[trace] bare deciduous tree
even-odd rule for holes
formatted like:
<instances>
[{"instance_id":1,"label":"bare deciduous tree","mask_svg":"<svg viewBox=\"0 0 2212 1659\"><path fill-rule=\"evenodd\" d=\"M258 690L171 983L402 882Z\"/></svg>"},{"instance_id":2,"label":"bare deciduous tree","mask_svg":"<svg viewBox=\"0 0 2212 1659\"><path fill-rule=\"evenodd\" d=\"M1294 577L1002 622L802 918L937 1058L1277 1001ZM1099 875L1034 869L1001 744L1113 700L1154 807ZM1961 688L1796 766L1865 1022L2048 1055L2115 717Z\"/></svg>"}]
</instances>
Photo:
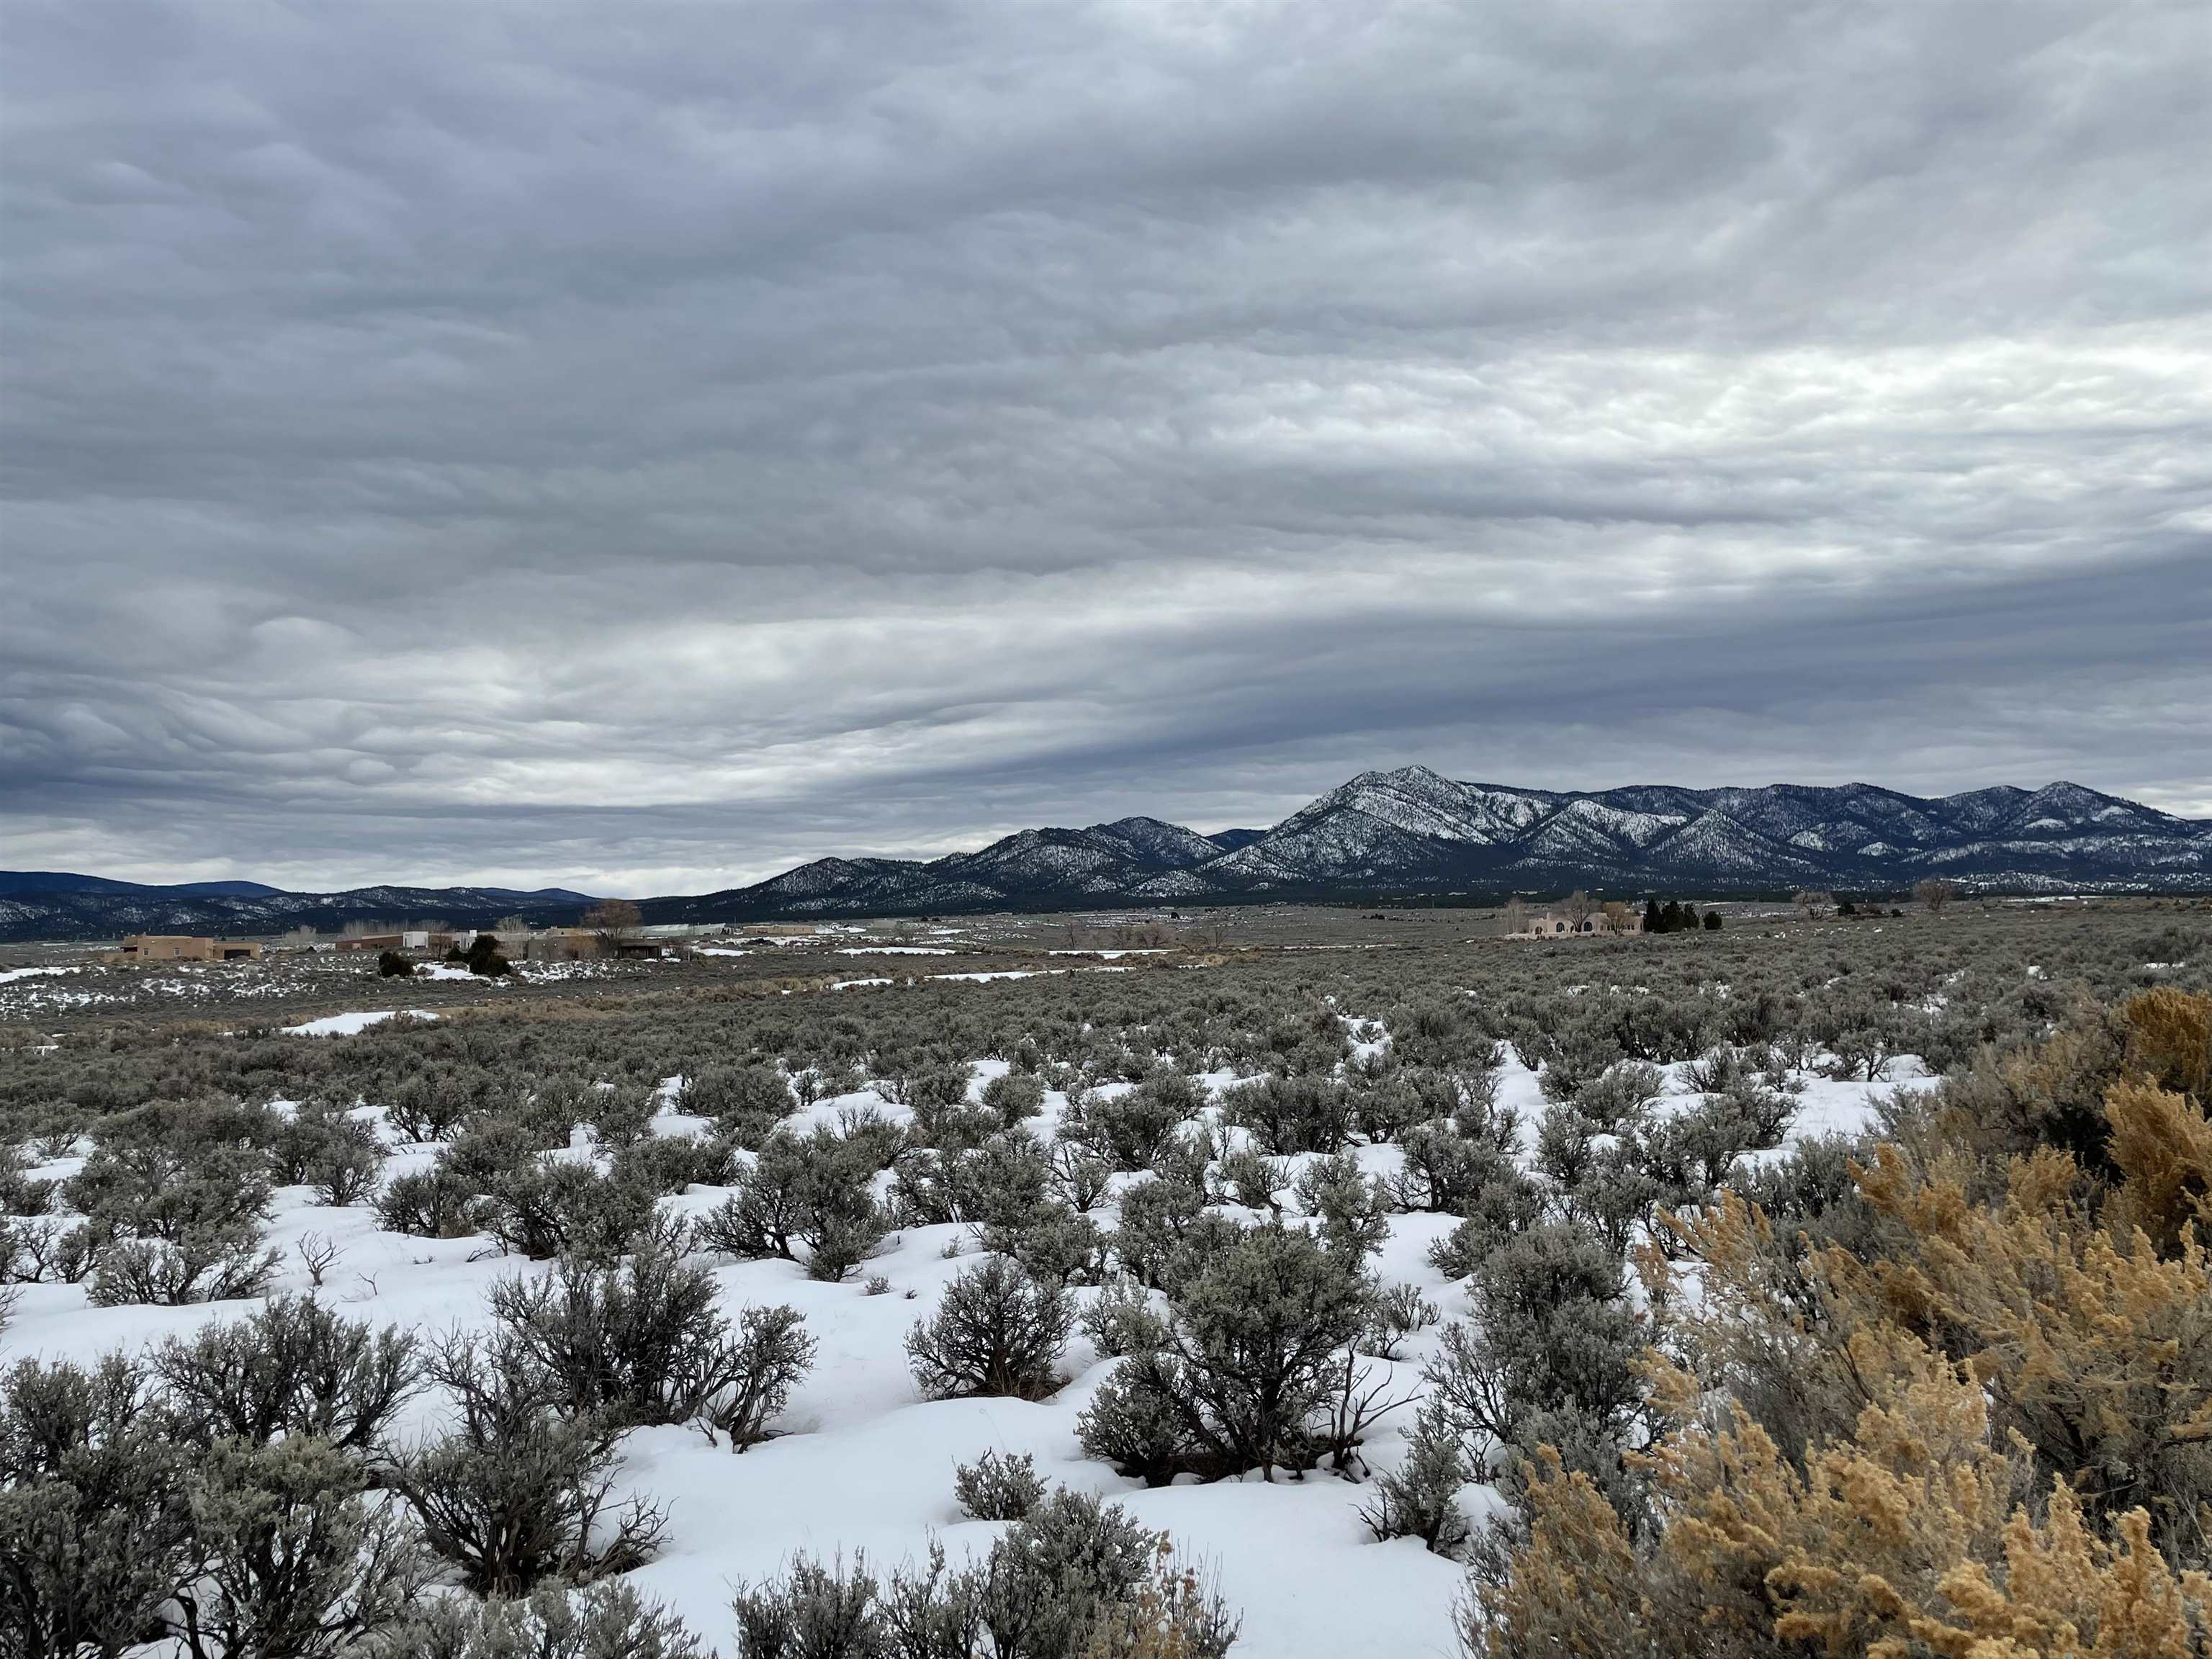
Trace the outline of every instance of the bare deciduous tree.
<instances>
[{"instance_id":1,"label":"bare deciduous tree","mask_svg":"<svg viewBox=\"0 0 2212 1659\"><path fill-rule=\"evenodd\" d=\"M611 953L622 943L629 938L641 922L641 913L635 903L619 897L600 900L586 912L581 925L594 934L602 948Z\"/></svg>"},{"instance_id":2,"label":"bare deciduous tree","mask_svg":"<svg viewBox=\"0 0 2212 1659\"><path fill-rule=\"evenodd\" d=\"M1939 915L1954 896L1956 890L1954 884L1947 879L1930 878L1917 882L1913 890L1915 898L1931 914Z\"/></svg>"},{"instance_id":3,"label":"bare deciduous tree","mask_svg":"<svg viewBox=\"0 0 2212 1659\"><path fill-rule=\"evenodd\" d=\"M1564 902L1563 908L1576 932L1581 931L1582 924L1588 920L1596 908L1595 902L1583 890L1577 889L1571 892Z\"/></svg>"}]
</instances>

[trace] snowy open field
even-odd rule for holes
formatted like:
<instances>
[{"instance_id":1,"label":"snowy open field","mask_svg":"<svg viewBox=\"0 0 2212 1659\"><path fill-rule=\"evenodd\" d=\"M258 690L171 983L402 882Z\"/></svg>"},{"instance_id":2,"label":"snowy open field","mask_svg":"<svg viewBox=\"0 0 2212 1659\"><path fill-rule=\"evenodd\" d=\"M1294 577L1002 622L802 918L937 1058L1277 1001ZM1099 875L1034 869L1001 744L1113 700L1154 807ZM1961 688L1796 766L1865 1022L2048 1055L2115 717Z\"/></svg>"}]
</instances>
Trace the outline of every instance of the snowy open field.
<instances>
[{"instance_id":1,"label":"snowy open field","mask_svg":"<svg viewBox=\"0 0 2212 1659\"><path fill-rule=\"evenodd\" d=\"M1079 1335L1063 1360L1068 1383L1050 1399L923 1401L908 1371L903 1338L975 1251L973 1229L956 1224L902 1228L864 1270L891 1282L881 1295L860 1282L820 1285L790 1261L726 1262L714 1270L726 1310L782 1302L799 1307L820 1346L817 1364L781 1422L781 1436L738 1457L690 1429L636 1430L623 1446L623 1489L668 1504L667 1547L633 1579L705 1632L722 1629L732 1583L770 1577L796 1553L920 1559L934 1536L957 1550L984 1547L1002 1525L965 1519L951 1497L954 1470L988 1450L1030 1453L1050 1480L1112 1498L1218 1569L1221 1590L1244 1617L1239 1653L1297 1659L1392 1659L1453 1652L1449 1616L1462 1571L1413 1539L1376 1543L1358 1515L1366 1486L1323 1474L1149 1490L1081 1455L1075 1420L1111 1367ZM353 1316L433 1333L485 1325L484 1290L496 1278L550 1269L501 1255L481 1237L427 1241L379 1231L373 1210L319 1206L305 1187L278 1189L268 1237L285 1258L271 1292L310 1289L298 1243L318 1235L339 1249L321 1293ZM257 1303L233 1302L177 1308L92 1308L81 1285L29 1285L0 1357L92 1359L243 1314ZM1426 1250L1451 1227L1449 1216L1396 1216L1373 1267L1385 1282L1412 1285L1454 1316L1456 1288L1427 1263ZM1856 1133L1889 1083L1834 1083L1809 1076L1792 1133ZM1498 1096L1534 1123L1543 1108L1535 1075L1508 1058ZM841 1109L871 1109L902 1122L908 1110L865 1091L816 1103L808 1115L834 1124ZM1415 1390L1434 1336L1409 1340L1399 1362L1373 1362L1394 1382ZM1396 1412L1364 1449L1368 1462L1389 1468L1414 1413ZM402 1142L368 1109L392 1151L387 1176L434 1164L439 1149ZM1358 1148L1363 1169L1386 1176L1398 1167L1394 1147ZM703 1211L722 1194L703 1187L663 1202L677 1212ZM666 1112L653 1125L660 1134L700 1134L708 1125ZM348 1035L374 1022L338 1017L301 1032ZM1050 1133L1066 1101L1054 1091L1031 1132ZM82 1165L76 1158L39 1165L33 1177L65 1177ZM1463 1501L1477 1515L1493 1501L1486 1488L1469 1487ZM440 1405L423 1400L415 1428L434 1428ZM978 1067L977 1087L1006 1066L988 1059ZM1891 1074L1917 1074L1917 1062L1902 1060Z\"/></svg>"},{"instance_id":2,"label":"snowy open field","mask_svg":"<svg viewBox=\"0 0 2212 1659\"><path fill-rule=\"evenodd\" d=\"M1322 1227L1297 1182L1323 1153L1280 1152L1256 1192L1238 1156L1270 1152L1272 1134L1239 1091L1290 1073L1364 1101L1413 1076L1481 1074L1489 1121L1516 1123L1512 1155L1539 1194L1561 1182L1539 1129L1600 1084L1546 1090L1546 1067L1582 1063L1539 1034L1493 1042L1484 1023L1564 1021L1600 1010L1626 1030L1662 1005L1723 1023L1757 993L1764 942L1729 936L1726 948L1701 940L1476 950L1382 969L1374 956L1254 955L1210 968L1173 952L1040 952L1035 965L834 979L757 994L725 1037L705 1039L683 979L635 974L620 1037L591 1038L590 1010L479 1000L447 1017L398 995L228 1040L278 1079L290 1065L322 1081L263 1096L281 1121L313 1092L374 1133L384 1185L437 1168L452 1142L409 1138L374 1078L456 1064L498 1077L494 1033L585 1033L559 1068L599 1066L606 1097L651 1089L646 1137L705 1140L735 1121L687 1113L687 1086L715 1043L791 1087L779 1136L872 1125L902 1145L868 1184L888 1231L846 1278L824 1283L799 1259L741 1259L694 1241L724 1313L787 1304L802 1314L816 1353L767 1440L738 1455L694 1425L634 1428L621 1440L616 1491L664 1507L666 1529L653 1558L626 1577L729 1652L732 1588L775 1577L798 1556L916 1561L940 1541L955 1559L980 1559L1008 1523L969 1519L954 1498L954 1472L987 1452L1028 1454L1048 1481L1109 1498L1211 1569L1243 1625L1237 1653L1293 1659L1391 1659L1454 1653L1464 1565L1407 1536L1378 1542L1360 1511L1404 1461L1447 1327L1470 1316L1467 1285L1435 1257L1462 1220L1446 1208L1386 1201L1364 1267L1376 1290L1409 1285L1438 1317L1352 1362L1402 1405L1367 1428L1349 1465L1147 1485L1085 1451L1078 1425L1124 1360L1102 1354L1079 1322L1057 1359L1060 1384L1045 1398L926 1398L908 1365L908 1334L982 1257L981 1224L916 1215L903 1160L951 1155L945 1129L916 1108L922 1066L965 1078L965 1109L984 1114L994 1084L1024 1068L1041 1084L1039 1109L994 1131L1048 1148L1084 1143L1148 1066L1181 1072L1200 1106L1175 1133L1204 1153L1209 1212L1245 1226ZM265 1240L280 1262L258 1297L182 1305L95 1305L97 1280L22 1283L0 1359L91 1362L246 1316L273 1297L309 1291L346 1316L435 1338L491 1327L486 1293L496 1281L554 1272L481 1231L432 1238L386 1230L371 1203L321 1204L310 1185L277 1185L268 1200ZM1777 1016L1779 1048L1757 1048L1768 1098L1787 1103L1779 1133L1737 1154L1738 1170L1776 1163L1804 1140L1865 1133L1887 1097L1932 1085L1910 1035L1957 1042L1947 1021L1973 994L2043 995L2044 963L2010 959L1993 969L1933 951L1848 1019L1893 1018L1870 1052L1857 1030L1831 1046L1808 1034L1869 985L1860 946L1893 966L1896 944L1866 928L1812 957L1845 969L1783 975L1813 986L1801 1017ZM1621 1133L1592 1129L1583 1139L1600 1155L1710 1103L1692 1066L1730 1048L1720 1041L1652 1063ZM1079 1312L1128 1264L1113 1251L1125 1194L1163 1176L1127 1166L1103 1182L1085 1212L1106 1241L1095 1265L1071 1274L1066 1293ZM1356 1112L1337 1141L1362 1176L1407 1193L1406 1136ZM85 1137L27 1142L22 1181L65 1182L84 1171L102 1125L87 1121ZM52 1041L6 1050L9 1105L19 1128L38 1115L40 1066L61 1066ZM541 1157L612 1173L620 1135L592 1121L588 1092L565 1146ZM741 1147L729 1178L660 1195L664 1215L704 1218L742 1185L758 1153ZM394 1425L395 1443L419 1443L447 1428L451 1403L433 1388L411 1401ZM1477 1522L1502 1501L1486 1480L1468 1480L1458 1506ZM314 1285L306 1258L321 1245L331 1252ZM69 980L58 973L10 980L9 989ZM1593 1080L1644 1063L1615 1055ZM651 1064L662 1030L672 1064Z\"/></svg>"}]
</instances>

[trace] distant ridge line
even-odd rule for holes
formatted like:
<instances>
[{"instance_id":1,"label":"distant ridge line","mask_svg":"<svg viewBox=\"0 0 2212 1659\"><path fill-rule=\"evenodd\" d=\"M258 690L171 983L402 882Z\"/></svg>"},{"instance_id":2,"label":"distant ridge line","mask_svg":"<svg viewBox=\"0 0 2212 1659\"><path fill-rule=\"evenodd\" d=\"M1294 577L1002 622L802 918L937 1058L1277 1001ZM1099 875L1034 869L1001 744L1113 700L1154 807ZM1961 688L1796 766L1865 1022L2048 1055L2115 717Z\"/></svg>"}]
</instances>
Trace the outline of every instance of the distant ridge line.
<instances>
[{"instance_id":1,"label":"distant ridge line","mask_svg":"<svg viewBox=\"0 0 2212 1659\"><path fill-rule=\"evenodd\" d=\"M708 922L1290 900L1416 898L1585 888L1710 896L1811 888L1895 893L1929 876L1986 892L2212 892L2212 822L2186 819L2067 781L2030 789L2002 785L1927 799L1867 783L1711 788L1641 784L1601 791L1553 790L1455 781L1423 766L1359 774L1271 827L1204 833L1139 815L1079 829L1026 829L975 850L927 860L821 858L747 887L641 901L647 922ZM593 898L566 889L368 887L328 894L293 894L246 881L153 886L50 872L0 873L0 939L90 938L131 931L270 933L304 925L329 929L366 917L437 917L477 926L512 914L535 923L574 922Z\"/></svg>"},{"instance_id":2,"label":"distant ridge line","mask_svg":"<svg viewBox=\"0 0 2212 1659\"><path fill-rule=\"evenodd\" d=\"M2212 823L2185 819L2065 781L2033 790L2006 785L1927 799L1870 784L1711 788L1645 784L1600 791L1551 790L1454 781L1425 766L1360 774L1266 830L1229 830L1209 837L1159 819L1135 816L1082 829L1030 829L974 851L929 860L820 859L755 884L703 896L650 899L642 907L650 921L712 921L1287 899L1432 896L1599 885L1714 895L1814 887L1894 892L1929 876L1990 891L2212 891Z\"/></svg>"}]
</instances>

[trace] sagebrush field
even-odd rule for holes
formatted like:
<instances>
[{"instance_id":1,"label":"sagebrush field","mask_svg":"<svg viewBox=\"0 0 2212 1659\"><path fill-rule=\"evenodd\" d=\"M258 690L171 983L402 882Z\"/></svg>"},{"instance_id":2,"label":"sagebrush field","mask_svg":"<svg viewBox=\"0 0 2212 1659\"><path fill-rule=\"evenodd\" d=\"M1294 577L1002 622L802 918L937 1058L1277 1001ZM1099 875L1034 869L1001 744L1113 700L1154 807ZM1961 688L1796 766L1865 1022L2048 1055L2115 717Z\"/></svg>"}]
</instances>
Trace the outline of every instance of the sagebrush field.
<instances>
[{"instance_id":1,"label":"sagebrush field","mask_svg":"<svg viewBox=\"0 0 2212 1659\"><path fill-rule=\"evenodd\" d=\"M1520 944L1477 912L1237 911L1192 918L1006 919L730 939L678 961L523 969L513 981L382 979L356 957L190 969L105 969L26 948L0 989L0 1654L631 1659L717 1651L749 1659L1200 1659L1200 1656L2203 1654L2212 1634L2212 911L2183 902L1960 903L1942 913L1814 918L1739 905L1715 931Z\"/></svg>"}]
</instances>

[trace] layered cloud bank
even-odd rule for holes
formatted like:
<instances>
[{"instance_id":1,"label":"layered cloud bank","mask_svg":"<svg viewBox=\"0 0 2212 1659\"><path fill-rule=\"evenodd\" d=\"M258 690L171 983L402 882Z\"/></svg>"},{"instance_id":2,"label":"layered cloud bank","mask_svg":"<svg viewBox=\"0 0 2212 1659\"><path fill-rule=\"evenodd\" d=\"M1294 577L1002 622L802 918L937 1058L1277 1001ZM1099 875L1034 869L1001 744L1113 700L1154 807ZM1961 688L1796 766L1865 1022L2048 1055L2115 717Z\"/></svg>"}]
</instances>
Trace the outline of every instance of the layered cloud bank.
<instances>
[{"instance_id":1,"label":"layered cloud bank","mask_svg":"<svg viewBox=\"0 0 2212 1659\"><path fill-rule=\"evenodd\" d=\"M1409 758L1549 786L1875 779L1927 793L2062 775L2191 817L2212 813L2202 732L2212 624L2212 216L2196 8L2003 7L1578 8L1200 9L934 7L410 9L14 6L4 75L5 544L0 589L0 865L332 884L390 877L671 893L742 884L823 852L941 853L1024 824L1152 812L1205 829L1276 820L1335 777Z\"/></svg>"}]
</instances>

